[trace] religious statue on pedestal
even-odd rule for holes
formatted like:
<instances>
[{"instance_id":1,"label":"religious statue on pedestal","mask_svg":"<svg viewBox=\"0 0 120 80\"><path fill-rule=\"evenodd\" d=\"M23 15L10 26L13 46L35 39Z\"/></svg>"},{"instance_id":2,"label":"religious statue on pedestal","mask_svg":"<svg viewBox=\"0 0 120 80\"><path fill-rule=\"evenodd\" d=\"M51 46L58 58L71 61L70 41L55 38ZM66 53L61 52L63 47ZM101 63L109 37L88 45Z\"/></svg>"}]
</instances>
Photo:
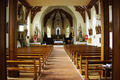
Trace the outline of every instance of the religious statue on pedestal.
<instances>
[{"instance_id":1,"label":"religious statue on pedestal","mask_svg":"<svg viewBox=\"0 0 120 80\"><path fill-rule=\"evenodd\" d=\"M80 25L79 30L79 40L82 41L83 40L82 37L82 30Z\"/></svg>"},{"instance_id":2,"label":"religious statue on pedestal","mask_svg":"<svg viewBox=\"0 0 120 80\"><path fill-rule=\"evenodd\" d=\"M70 34L71 42L73 45L74 41L74 31L73 28L71 33Z\"/></svg>"},{"instance_id":3,"label":"religious statue on pedestal","mask_svg":"<svg viewBox=\"0 0 120 80\"><path fill-rule=\"evenodd\" d=\"M34 38L34 43L38 42L37 41L37 33L35 31Z\"/></svg>"}]
</instances>

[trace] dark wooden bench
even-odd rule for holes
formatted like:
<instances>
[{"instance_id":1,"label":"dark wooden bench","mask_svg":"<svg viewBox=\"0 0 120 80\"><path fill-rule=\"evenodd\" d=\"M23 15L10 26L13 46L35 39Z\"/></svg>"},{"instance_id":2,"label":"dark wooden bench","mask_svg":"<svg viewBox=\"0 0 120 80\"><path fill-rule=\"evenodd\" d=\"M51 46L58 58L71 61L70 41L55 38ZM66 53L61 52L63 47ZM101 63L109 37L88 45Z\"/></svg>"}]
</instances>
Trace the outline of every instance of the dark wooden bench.
<instances>
[{"instance_id":1,"label":"dark wooden bench","mask_svg":"<svg viewBox=\"0 0 120 80\"><path fill-rule=\"evenodd\" d=\"M25 71L30 71L34 73L34 77L33 80L37 80L37 76L39 76L39 74L37 74L37 68L35 60L31 61L27 61L15 60L7 60L7 71L23 71L27 72ZM20 64L25 65L34 65L30 67L30 66L29 67L25 66L27 67L20 67L16 66L18 67L12 66L15 64L20 65L22 65Z\"/></svg>"},{"instance_id":2,"label":"dark wooden bench","mask_svg":"<svg viewBox=\"0 0 120 80\"><path fill-rule=\"evenodd\" d=\"M103 80L101 77L101 75L104 69L105 72L104 66L103 68L103 65L108 64L112 64L112 61L111 60L101 61L88 61L86 58L86 66L84 67L85 71L85 80L90 80L88 73L90 73L91 71L91 73L95 72L96 73L100 73L100 79ZM112 72L112 68L110 68L111 70ZM110 77L109 78L110 80ZM106 79L107 79L107 78L106 77Z\"/></svg>"},{"instance_id":3,"label":"dark wooden bench","mask_svg":"<svg viewBox=\"0 0 120 80\"><path fill-rule=\"evenodd\" d=\"M85 62L86 58L88 61L101 61L101 48L99 47L94 46L82 45L65 45L65 47L64 47L66 51L72 60L74 64L75 64L77 68L79 68L80 73L84 75L85 71L84 73ZM112 50L110 50L110 58L112 58Z\"/></svg>"},{"instance_id":4,"label":"dark wooden bench","mask_svg":"<svg viewBox=\"0 0 120 80\"><path fill-rule=\"evenodd\" d=\"M37 76L40 76L41 72L41 71L43 68L47 60L47 59L51 53L53 48L53 46L42 46L38 47L26 48L17 48L16 55L16 60L9 60L9 55L7 55L7 58L8 62L7 60L8 67L7 68L9 72L11 70L15 71L13 70L17 71L15 70L19 71L23 70L24 72L25 70L29 71L33 71L34 73L35 78L34 79L36 80L36 76L37 72L39 75ZM33 61L34 59L35 63L36 68L37 66L37 69L36 74L33 70L35 69L32 69L30 70L29 67L35 67L34 66L34 65L32 66L31 66ZM13 66L10 67L9 65L13 65L14 66L15 63L16 65L17 63L18 67L11 67ZM28 69L24 68L22 67L28 67L28 68ZM31 65L28 66L28 64L31 64ZM9 64L10 63L12 64ZM23 65L20 65L21 64Z\"/></svg>"}]
</instances>

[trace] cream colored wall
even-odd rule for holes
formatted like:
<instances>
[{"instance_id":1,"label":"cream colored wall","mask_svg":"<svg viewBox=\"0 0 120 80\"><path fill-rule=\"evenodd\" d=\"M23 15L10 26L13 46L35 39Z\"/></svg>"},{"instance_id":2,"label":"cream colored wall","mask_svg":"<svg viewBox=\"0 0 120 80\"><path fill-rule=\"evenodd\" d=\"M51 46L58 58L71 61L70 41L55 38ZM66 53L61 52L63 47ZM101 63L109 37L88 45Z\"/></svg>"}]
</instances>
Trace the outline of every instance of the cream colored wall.
<instances>
[{"instance_id":1,"label":"cream colored wall","mask_svg":"<svg viewBox=\"0 0 120 80\"><path fill-rule=\"evenodd\" d=\"M27 18L27 31L28 29L27 37L28 35L30 39L32 37L30 36L32 31L30 30L32 30L31 27L31 12L30 12Z\"/></svg>"}]
</instances>

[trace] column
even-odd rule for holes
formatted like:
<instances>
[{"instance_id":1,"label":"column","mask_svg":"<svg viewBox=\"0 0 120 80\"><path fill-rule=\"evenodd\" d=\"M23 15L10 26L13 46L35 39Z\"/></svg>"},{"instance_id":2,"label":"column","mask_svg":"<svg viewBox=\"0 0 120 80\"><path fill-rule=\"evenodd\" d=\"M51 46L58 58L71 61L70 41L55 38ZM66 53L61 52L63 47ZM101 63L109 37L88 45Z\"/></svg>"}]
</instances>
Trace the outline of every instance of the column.
<instances>
[{"instance_id":1,"label":"column","mask_svg":"<svg viewBox=\"0 0 120 80\"><path fill-rule=\"evenodd\" d=\"M9 52L10 60L15 60L16 59L16 55L15 52L16 54L17 42L17 0L9 0ZM17 71L11 71L7 72L10 73L8 75L12 77L18 77L19 76L19 72ZM12 66L18 66L16 64Z\"/></svg>"},{"instance_id":2,"label":"column","mask_svg":"<svg viewBox=\"0 0 120 80\"><path fill-rule=\"evenodd\" d=\"M5 37L6 33L5 35L5 29L6 25L5 27L6 23L6 15L4 14L6 14L5 10L6 6L4 5L6 4L5 1L7 0L0 0L0 80L7 80L7 76L6 65L6 54L5 56L6 52L6 45L5 47L6 43L5 45L6 39L5 40L6 36Z\"/></svg>"},{"instance_id":3,"label":"column","mask_svg":"<svg viewBox=\"0 0 120 80\"><path fill-rule=\"evenodd\" d=\"M120 0L112 0L113 2L113 80L120 80L120 3L119 5L120 1Z\"/></svg>"},{"instance_id":4,"label":"column","mask_svg":"<svg viewBox=\"0 0 120 80\"><path fill-rule=\"evenodd\" d=\"M101 60L109 60L109 0L101 0Z\"/></svg>"}]
</instances>

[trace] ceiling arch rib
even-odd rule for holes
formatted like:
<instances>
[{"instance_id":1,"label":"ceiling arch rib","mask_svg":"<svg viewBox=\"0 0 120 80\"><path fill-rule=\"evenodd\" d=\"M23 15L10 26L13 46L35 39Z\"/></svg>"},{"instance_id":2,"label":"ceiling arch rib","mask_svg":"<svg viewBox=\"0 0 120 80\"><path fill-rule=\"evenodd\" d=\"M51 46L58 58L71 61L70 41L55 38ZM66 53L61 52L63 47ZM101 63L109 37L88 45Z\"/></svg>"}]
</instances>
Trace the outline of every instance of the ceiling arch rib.
<instances>
[{"instance_id":1,"label":"ceiling arch rib","mask_svg":"<svg viewBox=\"0 0 120 80\"><path fill-rule=\"evenodd\" d=\"M64 19L62 13L60 12L62 24L63 30L64 28Z\"/></svg>"},{"instance_id":2,"label":"ceiling arch rib","mask_svg":"<svg viewBox=\"0 0 120 80\"><path fill-rule=\"evenodd\" d=\"M25 19L27 20L27 18L30 12L31 8L27 8L29 9L26 9L26 15Z\"/></svg>"},{"instance_id":3,"label":"ceiling arch rib","mask_svg":"<svg viewBox=\"0 0 120 80\"><path fill-rule=\"evenodd\" d=\"M97 2L94 6L96 11L96 14L99 14L99 4Z\"/></svg>"},{"instance_id":4,"label":"ceiling arch rib","mask_svg":"<svg viewBox=\"0 0 120 80\"><path fill-rule=\"evenodd\" d=\"M71 28L73 25L73 19L71 15L65 11L61 9L60 12L64 14L69 21L70 23Z\"/></svg>"},{"instance_id":5,"label":"ceiling arch rib","mask_svg":"<svg viewBox=\"0 0 120 80\"><path fill-rule=\"evenodd\" d=\"M90 9L86 9L86 11L88 15L89 19L91 19L91 10Z\"/></svg>"},{"instance_id":6,"label":"ceiling arch rib","mask_svg":"<svg viewBox=\"0 0 120 80\"><path fill-rule=\"evenodd\" d=\"M57 12L58 11L56 11L53 17L52 22L52 26L54 29L54 23Z\"/></svg>"},{"instance_id":7,"label":"ceiling arch rib","mask_svg":"<svg viewBox=\"0 0 120 80\"><path fill-rule=\"evenodd\" d=\"M85 8L80 6L74 6L76 11L78 11L81 15L83 19L84 22L86 22L85 15Z\"/></svg>"},{"instance_id":8,"label":"ceiling arch rib","mask_svg":"<svg viewBox=\"0 0 120 80\"><path fill-rule=\"evenodd\" d=\"M31 10L31 23L32 23L35 16L39 11L41 11L42 6L35 6L37 7L33 7Z\"/></svg>"},{"instance_id":9,"label":"ceiling arch rib","mask_svg":"<svg viewBox=\"0 0 120 80\"><path fill-rule=\"evenodd\" d=\"M46 24L51 15L55 12L57 11L55 10L52 11L45 15L44 20L44 27L46 27Z\"/></svg>"}]
</instances>

